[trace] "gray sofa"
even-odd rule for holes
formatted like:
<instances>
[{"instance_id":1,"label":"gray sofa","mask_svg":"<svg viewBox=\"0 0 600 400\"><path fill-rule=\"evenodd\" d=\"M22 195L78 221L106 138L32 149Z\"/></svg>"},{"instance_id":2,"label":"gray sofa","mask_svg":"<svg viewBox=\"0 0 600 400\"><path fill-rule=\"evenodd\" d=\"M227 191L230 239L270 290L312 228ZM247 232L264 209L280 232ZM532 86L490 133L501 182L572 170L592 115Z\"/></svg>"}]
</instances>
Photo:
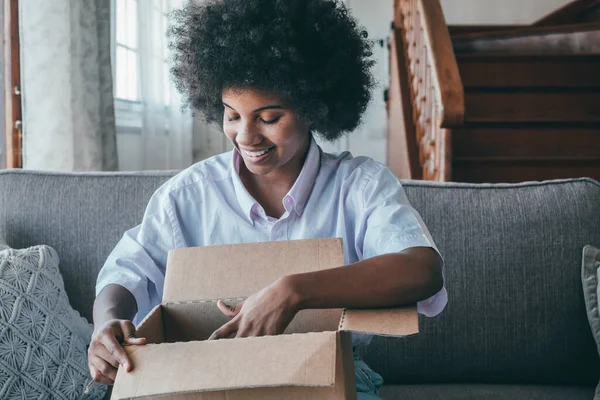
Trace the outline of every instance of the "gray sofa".
<instances>
[{"instance_id":1,"label":"gray sofa","mask_svg":"<svg viewBox=\"0 0 600 400\"><path fill-rule=\"evenodd\" d=\"M450 303L441 315L432 319L420 317L420 335L402 339L376 338L368 348L359 350L374 369L382 373L387 383L382 392L383 399L421 400L452 399L496 399L591 400L600 374L600 363L585 312L580 276L582 247L588 243L600 247L600 185L592 180L581 179L512 185L440 184L414 181L405 183L406 192L413 205L421 214L444 256L446 285ZM60 266L72 306L91 321L95 278L105 259L124 231L140 221L147 201L158 186L173 173L100 173L68 174L2 170L0 174L0 233L15 249L43 243L53 246L61 258Z\"/></svg>"}]
</instances>

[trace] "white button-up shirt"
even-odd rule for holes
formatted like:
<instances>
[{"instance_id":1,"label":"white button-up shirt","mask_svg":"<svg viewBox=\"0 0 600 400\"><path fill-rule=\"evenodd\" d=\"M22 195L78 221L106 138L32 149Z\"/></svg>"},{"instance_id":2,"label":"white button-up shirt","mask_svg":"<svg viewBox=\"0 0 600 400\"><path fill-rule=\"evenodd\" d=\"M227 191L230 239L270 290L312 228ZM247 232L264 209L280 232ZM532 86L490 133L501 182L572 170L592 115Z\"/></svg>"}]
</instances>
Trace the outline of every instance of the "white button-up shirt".
<instances>
[{"instance_id":1,"label":"white button-up shirt","mask_svg":"<svg viewBox=\"0 0 600 400\"><path fill-rule=\"evenodd\" d=\"M312 139L302 172L283 200L286 212L278 219L268 216L260 205L248 192L239 177L240 166L243 161L236 150L216 156L196 164L174 176L157 190L149 201L141 224L127 231L109 256L97 279L96 294L109 284L118 284L128 289L135 297L138 309L134 322L139 322L162 299L168 250L176 248L269 241L343 237L345 265L382 254L398 252L411 247L424 246L437 249L419 214L411 207L399 181L385 166L365 157L353 157L347 152L337 155L324 153ZM443 288L436 295L417 304L418 313L433 317L441 312L447 303L447 290ZM367 335L355 335L355 344L370 341Z\"/></svg>"}]
</instances>

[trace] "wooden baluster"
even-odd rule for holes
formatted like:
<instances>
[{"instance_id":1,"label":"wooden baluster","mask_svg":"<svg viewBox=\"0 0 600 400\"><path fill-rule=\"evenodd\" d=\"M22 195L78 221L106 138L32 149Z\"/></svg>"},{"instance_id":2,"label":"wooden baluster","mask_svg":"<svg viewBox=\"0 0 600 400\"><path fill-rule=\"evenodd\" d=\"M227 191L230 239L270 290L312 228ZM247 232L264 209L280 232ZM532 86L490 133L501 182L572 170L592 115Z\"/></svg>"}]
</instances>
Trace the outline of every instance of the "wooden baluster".
<instances>
[{"instance_id":1,"label":"wooden baluster","mask_svg":"<svg viewBox=\"0 0 600 400\"><path fill-rule=\"evenodd\" d=\"M439 180L438 172L439 170L439 160L442 155L439 150L437 146L438 136L440 129L438 118L439 115L438 110L439 105L435 93L436 89L434 85L431 86L432 101L430 105L430 109L432 114L432 122L431 126L432 132L432 138L430 143L432 155L431 156L431 172L430 170L432 180Z\"/></svg>"},{"instance_id":2,"label":"wooden baluster","mask_svg":"<svg viewBox=\"0 0 600 400\"><path fill-rule=\"evenodd\" d=\"M450 39L439 0L396 0L396 20L404 40L404 51L406 55L406 63L408 86L413 112L414 132L405 132L415 137L419 163L422 167L422 179L446 180L450 179L450 172L451 131L445 128L461 125L464 117L464 93Z\"/></svg>"}]
</instances>

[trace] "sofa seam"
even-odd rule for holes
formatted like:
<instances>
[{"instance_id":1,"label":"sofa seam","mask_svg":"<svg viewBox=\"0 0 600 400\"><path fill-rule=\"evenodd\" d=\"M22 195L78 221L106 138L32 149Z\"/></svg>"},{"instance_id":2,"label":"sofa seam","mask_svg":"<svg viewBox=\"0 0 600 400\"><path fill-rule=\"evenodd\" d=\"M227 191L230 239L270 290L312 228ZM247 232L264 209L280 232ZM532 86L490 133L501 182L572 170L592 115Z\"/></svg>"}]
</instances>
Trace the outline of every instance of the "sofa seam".
<instances>
[{"instance_id":1,"label":"sofa seam","mask_svg":"<svg viewBox=\"0 0 600 400\"><path fill-rule=\"evenodd\" d=\"M513 183L473 183L451 182L420 181L420 183L416 180L400 180L400 182L403 187L416 188L427 188L450 189L466 189L489 190L526 188L541 187L570 184L575 183L587 183L600 189L600 182L597 181L591 178L569 178L571 179L550 180L533 182Z\"/></svg>"}]
</instances>

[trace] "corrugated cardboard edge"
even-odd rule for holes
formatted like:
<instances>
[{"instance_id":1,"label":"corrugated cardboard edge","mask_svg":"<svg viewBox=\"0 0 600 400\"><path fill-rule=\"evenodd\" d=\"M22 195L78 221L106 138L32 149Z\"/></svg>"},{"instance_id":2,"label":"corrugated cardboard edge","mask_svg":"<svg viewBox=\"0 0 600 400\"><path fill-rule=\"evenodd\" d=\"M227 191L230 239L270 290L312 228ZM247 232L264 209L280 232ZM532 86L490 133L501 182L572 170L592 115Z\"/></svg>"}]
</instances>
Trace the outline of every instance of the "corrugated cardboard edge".
<instances>
[{"instance_id":1,"label":"corrugated cardboard edge","mask_svg":"<svg viewBox=\"0 0 600 400\"><path fill-rule=\"evenodd\" d=\"M343 371L343 379L345 396L345 400L356 400L357 398L355 372L354 357L352 345L352 336L350 332L339 332L338 338L339 342L339 348ZM341 384L338 378L337 384Z\"/></svg>"},{"instance_id":2,"label":"corrugated cardboard edge","mask_svg":"<svg viewBox=\"0 0 600 400\"><path fill-rule=\"evenodd\" d=\"M270 336L202 342L192 342L172 344L151 344L143 346L127 346L126 350L134 363L134 368L129 374L120 367L112 396L116 400L142 398L146 397L252 388L285 387L334 387L336 374L336 358L338 350L338 332L320 332L314 333ZM264 351L277 355L282 363L270 359L270 365L261 359L273 357ZM282 370L280 366L289 361L288 370ZM240 360L240 355L246 358Z\"/></svg>"},{"instance_id":3,"label":"corrugated cardboard edge","mask_svg":"<svg viewBox=\"0 0 600 400\"><path fill-rule=\"evenodd\" d=\"M348 309L343 309L338 330L342 331L350 331L385 336L403 337L419 333L418 316L416 305L407 307L385 309L366 309L362 310Z\"/></svg>"}]
</instances>

